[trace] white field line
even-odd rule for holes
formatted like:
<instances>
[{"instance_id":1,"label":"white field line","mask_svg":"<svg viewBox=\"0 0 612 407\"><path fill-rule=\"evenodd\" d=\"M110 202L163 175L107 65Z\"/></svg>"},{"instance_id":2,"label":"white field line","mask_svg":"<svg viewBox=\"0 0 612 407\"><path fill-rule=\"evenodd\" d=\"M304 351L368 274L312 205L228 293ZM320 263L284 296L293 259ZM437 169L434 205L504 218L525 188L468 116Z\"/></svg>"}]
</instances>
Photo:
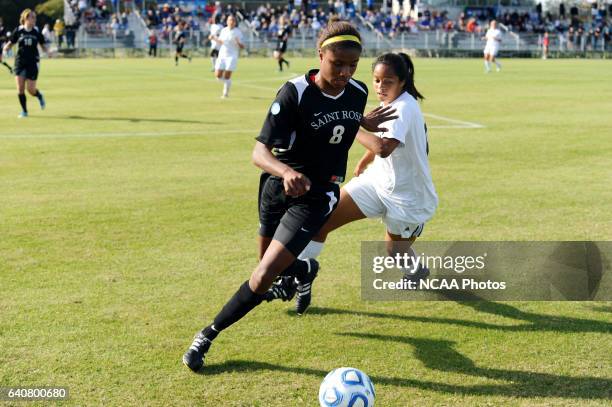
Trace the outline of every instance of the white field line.
<instances>
[{"instance_id":1,"label":"white field line","mask_svg":"<svg viewBox=\"0 0 612 407\"><path fill-rule=\"evenodd\" d=\"M50 133L12 134L0 134L0 139L55 139L78 138L110 138L115 137L119 138L126 137L168 137L191 136L202 136L222 134L246 134L251 133L256 136L259 130L255 129L232 129L208 130L204 129L199 131L181 131L139 132L105 132L83 133L58 133L54 134ZM470 128L479 128L484 126L477 127L469 126L447 125L428 125L428 129L447 129Z\"/></svg>"},{"instance_id":2,"label":"white field line","mask_svg":"<svg viewBox=\"0 0 612 407\"><path fill-rule=\"evenodd\" d=\"M189 131L127 132L105 132L83 133L46 133L38 134L34 133L28 134L0 134L0 139L52 138L92 138L115 137L148 137L199 136L207 133L218 134L238 134L251 133L255 134L258 130L236 129L204 130L198 131ZM452 123L451 125L428 125L428 129L447 129L470 128L484 128L485 126L478 123L459 120L429 113L423 113L425 116ZM245 82L234 83L237 85L259 89L270 90L271 86L258 86ZM199 78L199 80L210 82L216 82L216 79L206 78ZM267 78L256 81L260 82L287 78ZM371 108L378 106L369 104L368 107ZM231 113L242 113L239 111L234 111ZM252 113L251 109L245 113ZM294 77L293 73L290 77Z\"/></svg>"},{"instance_id":3,"label":"white field line","mask_svg":"<svg viewBox=\"0 0 612 407\"><path fill-rule=\"evenodd\" d=\"M424 116L456 124L456 126L439 126L436 128L485 128L486 126L482 124L478 123L459 120L446 117L429 113L423 113ZM437 127L431 126L432 129Z\"/></svg>"},{"instance_id":4,"label":"white field line","mask_svg":"<svg viewBox=\"0 0 612 407\"><path fill-rule=\"evenodd\" d=\"M67 133L47 134L5 134L0 135L0 139L50 138L93 138L116 137L163 137L186 136L202 136L208 133L212 135L223 134L248 133L253 133L255 137L259 130L235 129L207 130L204 129L200 131L171 131L149 132L107 132L85 133L77 133L71 134Z\"/></svg>"}]
</instances>

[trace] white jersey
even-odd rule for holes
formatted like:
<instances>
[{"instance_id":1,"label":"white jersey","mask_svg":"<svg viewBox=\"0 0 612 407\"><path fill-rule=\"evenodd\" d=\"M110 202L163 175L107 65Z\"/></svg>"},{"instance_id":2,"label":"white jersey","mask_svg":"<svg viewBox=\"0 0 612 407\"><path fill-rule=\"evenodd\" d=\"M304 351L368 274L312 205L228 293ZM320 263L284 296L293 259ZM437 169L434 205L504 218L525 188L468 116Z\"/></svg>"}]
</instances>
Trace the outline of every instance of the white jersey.
<instances>
[{"instance_id":1,"label":"white jersey","mask_svg":"<svg viewBox=\"0 0 612 407\"><path fill-rule=\"evenodd\" d=\"M210 35L214 36L218 36L223 27L219 24L212 24L210 27ZM211 45L212 49L219 50L221 46L221 44L217 41L213 39L212 41L211 39Z\"/></svg>"},{"instance_id":2,"label":"white jersey","mask_svg":"<svg viewBox=\"0 0 612 407\"><path fill-rule=\"evenodd\" d=\"M500 45L502 35L500 30L496 28L495 29L489 28L487 31L485 36L486 40L486 47L491 47L496 48Z\"/></svg>"},{"instance_id":3,"label":"white jersey","mask_svg":"<svg viewBox=\"0 0 612 407\"><path fill-rule=\"evenodd\" d=\"M226 57L233 57L237 58L239 55L239 48L237 40L242 43L242 32L236 27L232 29L228 27L224 27L220 32L219 37L223 42L220 49L219 54L219 58Z\"/></svg>"},{"instance_id":4,"label":"white jersey","mask_svg":"<svg viewBox=\"0 0 612 407\"><path fill-rule=\"evenodd\" d=\"M387 158L376 156L373 163L366 170L363 175L369 178L373 182L378 194L384 196L386 200L401 209L413 223L420 223L425 222L431 218L437 207L438 199L433 183L428 162L428 145L426 127L418 102L406 91L390 104L397 110L398 118L387 123L388 132L376 134L379 137L392 138L401 142Z\"/></svg>"}]
</instances>

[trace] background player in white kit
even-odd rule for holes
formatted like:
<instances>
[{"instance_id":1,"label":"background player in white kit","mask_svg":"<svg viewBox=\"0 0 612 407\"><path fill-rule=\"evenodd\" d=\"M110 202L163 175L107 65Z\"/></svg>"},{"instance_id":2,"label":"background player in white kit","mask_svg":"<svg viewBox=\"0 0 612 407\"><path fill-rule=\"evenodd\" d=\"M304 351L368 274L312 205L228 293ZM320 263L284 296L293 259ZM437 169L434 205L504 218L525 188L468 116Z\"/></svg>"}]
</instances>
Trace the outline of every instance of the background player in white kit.
<instances>
[{"instance_id":1,"label":"background player in white kit","mask_svg":"<svg viewBox=\"0 0 612 407\"><path fill-rule=\"evenodd\" d=\"M497 24L496 20L491 20L489 28L483 38L487 41L484 50L484 56L485 72L489 73L491 68L490 63L492 62L496 64L497 69L498 73L501 69L501 65L496 59L499 48L501 41L502 36L501 31L497 28Z\"/></svg>"},{"instance_id":2,"label":"background player in white kit","mask_svg":"<svg viewBox=\"0 0 612 407\"><path fill-rule=\"evenodd\" d=\"M216 63L221 45L218 41L215 40L215 37L219 36L220 32L223 28L220 22L220 15L218 14L213 17L212 23L210 27L210 33L208 38L211 42L211 51L210 55L212 64L212 71L216 70L215 69Z\"/></svg>"},{"instance_id":3,"label":"background player in white kit","mask_svg":"<svg viewBox=\"0 0 612 407\"><path fill-rule=\"evenodd\" d=\"M409 257L414 255L411 245L422 232L425 224L433 215L437 207L438 199L433 183L428 162L428 145L426 125L417 100L424 98L414 86L414 65L406 54L387 53L378 57L373 64L373 85L382 106L391 106L398 117L387 125L388 131L374 135L360 130L356 139L368 149L354 171L356 177L340 189L340 203L329 219L297 258L303 259L316 258L320 254L328 233L348 223L365 218L381 218L386 227L385 238L389 254L408 252ZM278 283L288 295L275 296L287 301L297 289L296 312L302 315L310 303L312 282L291 287L291 282L285 279ZM414 280L426 278L430 271L419 266L406 271L406 278Z\"/></svg>"},{"instance_id":4,"label":"background player in white kit","mask_svg":"<svg viewBox=\"0 0 612 407\"><path fill-rule=\"evenodd\" d=\"M242 32L236 27L237 23L235 16L231 15L227 17L227 26L222 29L218 36L213 37L215 41L219 42L221 45L215 67L215 75L217 79L223 81L224 85L222 97L228 97L231 84L231 77L232 73L236 68L237 62L239 55L239 50L244 48L242 41Z\"/></svg>"}]
</instances>

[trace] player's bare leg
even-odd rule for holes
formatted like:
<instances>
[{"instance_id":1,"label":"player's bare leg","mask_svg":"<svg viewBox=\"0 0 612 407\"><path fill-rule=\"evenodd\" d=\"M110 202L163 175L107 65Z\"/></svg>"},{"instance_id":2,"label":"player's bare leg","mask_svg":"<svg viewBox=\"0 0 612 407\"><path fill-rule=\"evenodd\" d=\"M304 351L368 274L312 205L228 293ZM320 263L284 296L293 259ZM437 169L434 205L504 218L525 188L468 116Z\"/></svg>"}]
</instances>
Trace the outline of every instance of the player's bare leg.
<instances>
[{"instance_id":1,"label":"player's bare leg","mask_svg":"<svg viewBox=\"0 0 612 407\"><path fill-rule=\"evenodd\" d=\"M386 230L385 239L387 254L392 257L399 253L402 257L405 252L411 259L416 259L416 255L412 247L412 245L417 238L416 236L408 238L404 238L400 235L393 234ZM413 262L412 267L404 271L404 279L408 281L419 281L427 278L430 273L428 269L420 264L414 264Z\"/></svg>"}]
</instances>

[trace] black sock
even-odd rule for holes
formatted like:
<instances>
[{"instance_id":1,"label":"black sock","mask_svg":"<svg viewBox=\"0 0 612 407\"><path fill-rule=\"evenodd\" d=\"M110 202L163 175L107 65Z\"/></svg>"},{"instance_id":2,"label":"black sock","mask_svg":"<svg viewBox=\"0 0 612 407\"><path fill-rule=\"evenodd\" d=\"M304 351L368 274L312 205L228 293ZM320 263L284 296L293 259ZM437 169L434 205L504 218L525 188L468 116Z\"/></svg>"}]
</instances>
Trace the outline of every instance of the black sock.
<instances>
[{"instance_id":1,"label":"black sock","mask_svg":"<svg viewBox=\"0 0 612 407\"><path fill-rule=\"evenodd\" d=\"M279 70L281 71L283 70L282 59L280 60L278 60Z\"/></svg>"},{"instance_id":2,"label":"black sock","mask_svg":"<svg viewBox=\"0 0 612 407\"><path fill-rule=\"evenodd\" d=\"M175 56L175 63L179 64L178 63L178 56Z\"/></svg>"},{"instance_id":3,"label":"black sock","mask_svg":"<svg viewBox=\"0 0 612 407\"><path fill-rule=\"evenodd\" d=\"M42 95L39 91L40 90L36 89L36 92L34 96L38 98L39 99L41 99Z\"/></svg>"},{"instance_id":4,"label":"black sock","mask_svg":"<svg viewBox=\"0 0 612 407\"><path fill-rule=\"evenodd\" d=\"M221 331L227 328L239 320L263 301L265 295L257 294L250 289L248 281L244 282L238 290L225 305L215 318L212 325L217 332L214 333L212 339L205 334L211 341ZM210 334L214 332L211 326L204 329Z\"/></svg>"},{"instance_id":5,"label":"black sock","mask_svg":"<svg viewBox=\"0 0 612 407\"><path fill-rule=\"evenodd\" d=\"M289 62L283 58L281 58L280 62L282 66L283 61L289 68Z\"/></svg>"},{"instance_id":6,"label":"black sock","mask_svg":"<svg viewBox=\"0 0 612 407\"><path fill-rule=\"evenodd\" d=\"M184 58L188 59L189 57L187 55L183 54L181 54L181 57Z\"/></svg>"},{"instance_id":7,"label":"black sock","mask_svg":"<svg viewBox=\"0 0 612 407\"><path fill-rule=\"evenodd\" d=\"M27 112L27 102L26 95L24 94L18 94L19 101L23 112Z\"/></svg>"},{"instance_id":8,"label":"black sock","mask_svg":"<svg viewBox=\"0 0 612 407\"><path fill-rule=\"evenodd\" d=\"M282 276L291 276L296 277L298 281L303 281L308 273L308 263L304 260L296 259L290 266L281 273Z\"/></svg>"}]
</instances>

